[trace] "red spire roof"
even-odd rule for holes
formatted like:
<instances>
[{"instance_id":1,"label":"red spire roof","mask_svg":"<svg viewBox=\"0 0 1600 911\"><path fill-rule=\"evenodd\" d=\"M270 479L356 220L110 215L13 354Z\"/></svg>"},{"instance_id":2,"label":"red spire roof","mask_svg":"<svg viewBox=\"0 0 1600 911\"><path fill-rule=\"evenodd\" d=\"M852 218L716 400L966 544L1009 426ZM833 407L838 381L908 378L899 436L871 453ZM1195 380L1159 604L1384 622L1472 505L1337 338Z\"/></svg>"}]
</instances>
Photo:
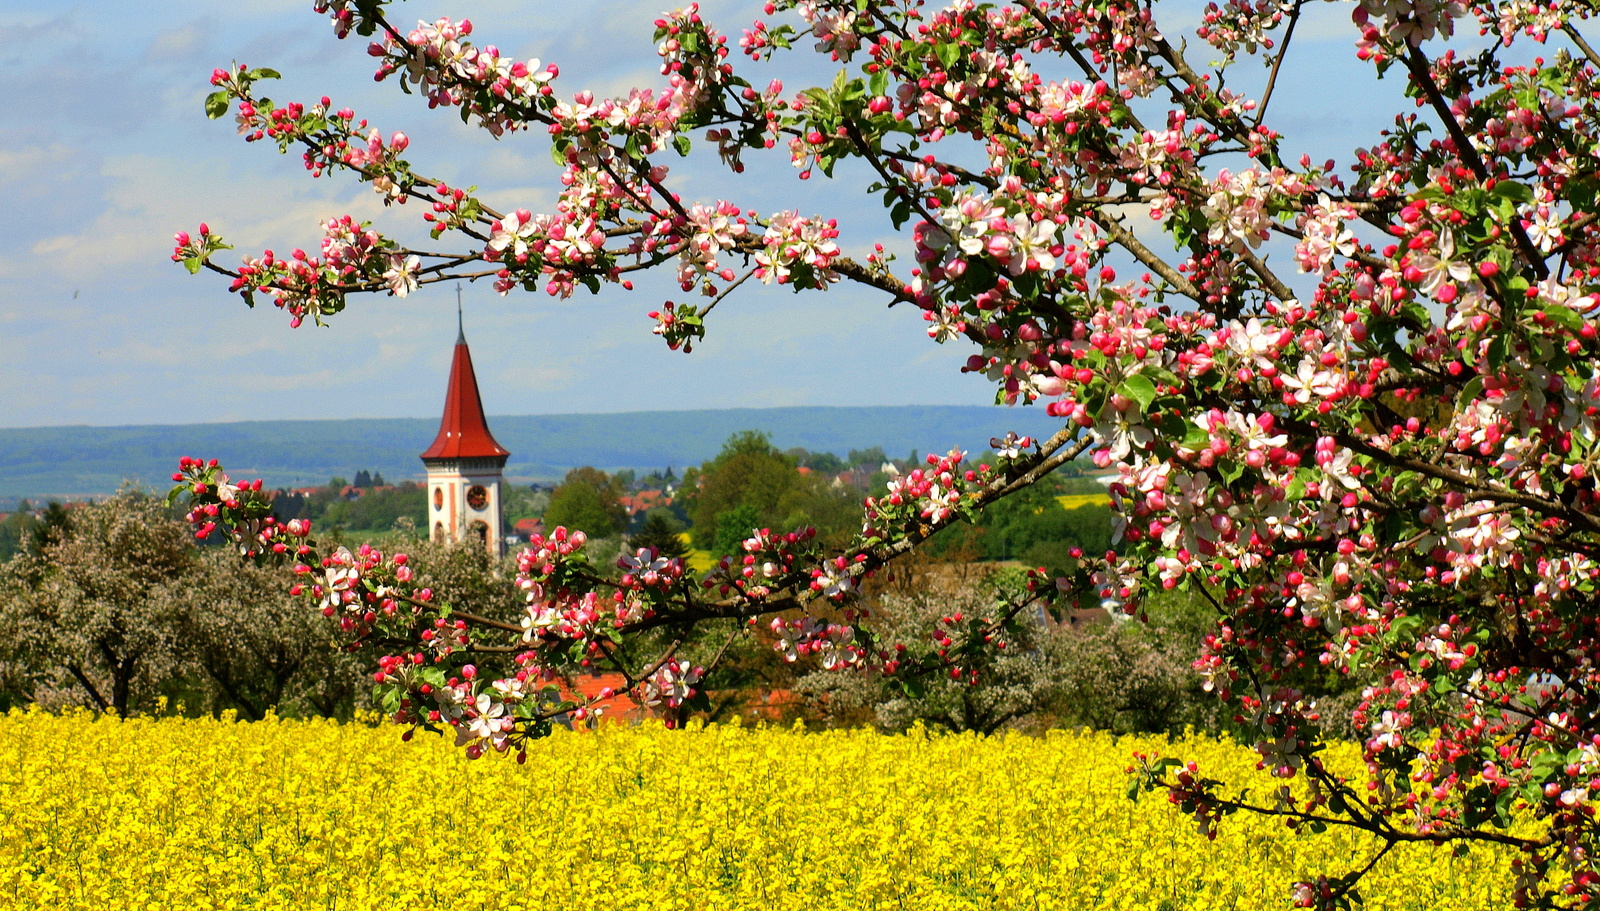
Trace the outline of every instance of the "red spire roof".
<instances>
[{"instance_id":1,"label":"red spire roof","mask_svg":"<svg viewBox=\"0 0 1600 911\"><path fill-rule=\"evenodd\" d=\"M438 435L431 446L421 455L421 459L460 459L505 457L511 454L497 443L487 427L469 350L462 331L456 342L443 415Z\"/></svg>"}]
</instances>

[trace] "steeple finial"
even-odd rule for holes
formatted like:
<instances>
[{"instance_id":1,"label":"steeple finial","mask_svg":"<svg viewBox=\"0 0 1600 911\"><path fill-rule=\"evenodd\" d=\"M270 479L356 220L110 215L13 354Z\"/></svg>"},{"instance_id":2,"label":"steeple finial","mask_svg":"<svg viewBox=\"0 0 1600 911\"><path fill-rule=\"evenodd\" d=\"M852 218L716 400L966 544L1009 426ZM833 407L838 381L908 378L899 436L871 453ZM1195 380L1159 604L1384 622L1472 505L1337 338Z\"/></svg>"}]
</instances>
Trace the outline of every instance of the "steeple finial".
<instances>
[{"instance_id":1,"label":"steeple finial","mask_svg":"<svg viewBox=\"0 0 1600 911\"><path fill-rule=\"evenodd\" d=\"M464 322L462 314L462 304L461 300L462 294L462 289L459 281L456 286L458 301L458 337L457 344L465 344L464 331Z\"/></svg>"}]
</instances>

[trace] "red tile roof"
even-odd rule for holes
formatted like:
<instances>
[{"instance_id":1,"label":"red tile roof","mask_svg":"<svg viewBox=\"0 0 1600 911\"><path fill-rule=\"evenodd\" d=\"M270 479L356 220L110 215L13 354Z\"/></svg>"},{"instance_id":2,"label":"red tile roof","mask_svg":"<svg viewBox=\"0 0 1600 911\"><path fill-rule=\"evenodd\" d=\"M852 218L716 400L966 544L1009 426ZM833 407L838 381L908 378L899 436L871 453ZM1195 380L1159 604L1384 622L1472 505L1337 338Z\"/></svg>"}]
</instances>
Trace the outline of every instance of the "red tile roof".
<instances>
[{"instance_id":1,"label":"red tile roof","mask_svg":"<svg viewBox=\"0 0 1600 911\"><path fill-rule=\"evenodd\" d=\"M433 443L421 456L423 460L506 457L510 453L496 442L487 427L469 350L463 334L458 336L454 352L443 415L439 432Z\"/></svg>"},{"instance_id":2,"label":"red tile roof","mask_svg":"<svg viewBox=\"0 0 1600 911\"><path fill-rule=\"evenodd\" d=\"M660 506L670 506L673 501L671 497L666 495L664 491L652 489L647 489L632 495L625 495L619 498L618 503L631 515Z\"/></svg>"}]
</instances>

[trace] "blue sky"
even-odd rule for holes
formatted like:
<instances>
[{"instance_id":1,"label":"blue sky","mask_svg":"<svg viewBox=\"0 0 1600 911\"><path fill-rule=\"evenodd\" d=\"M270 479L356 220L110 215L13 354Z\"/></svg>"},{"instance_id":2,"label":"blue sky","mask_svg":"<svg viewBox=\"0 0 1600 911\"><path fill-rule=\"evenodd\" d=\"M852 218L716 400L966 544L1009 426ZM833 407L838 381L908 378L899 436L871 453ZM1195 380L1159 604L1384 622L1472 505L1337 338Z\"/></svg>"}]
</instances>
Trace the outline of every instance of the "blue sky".
<instances>
[{"instance_id":1,"label":"blue sky","mask_svg":"<svg viewBox=\"0 0 1600 911\"><path fill-rule=\"evenodd\" d=\"M434 415L439 410L455 326L455 292L437 284L403 299L360 297L327 328L290 329L278 310L246 308L215 276L191 276L168 260L173 232L206 221L239 248L223 255L316 246L319 219L348 212L404 237L419 224L420 211L382 208L376 195L339 177L312 180L297 159L239 140L229 121L207 121L201 111L211 69L234 61L276 68L286 77L265 91L280 102L330 96L385 131L405 130L413 140L407 155L419 172L478 187L495 207L537 209L552 198L556 175L541 134L497 140L371 78L373 63L358 40L339 42L308 0L252 0L235 4L165 0L161 4L0 2L0 187L10 214L0 225L0 427ZM518 293L503 299L485 285L466 288L466 328L489 412L523 414L847 404L984 404L993 388L957 369L971 349L928 341L918 312L849 287L801 295L749 283L714 313L709 339L691 355L668 351L651 333L646 313L682 293L668 280L561 301ZM562 66L557 91L611 93L660 82L650 32L663 3L409 0L393 7L396 21L470 16L476 42ZM1272 104L1292 147L1347 163L1397 109L1353 59L1349 3L1319 3L1294 39L1298 50ZM673 185L688 199L725 198L767 212L788 208L838 218L846 251L863 251L875 242L907 249L862 193L864 174L802 184L781 154L736 181L714 167L674 161ZM702 4L708 19L736 39L761 6L729 0ZM1191 29L1204 3L1170 0L1157 5L1168 35ZM830 72L819 57L782 72L791 91ZM1240 85L1261 78L1254 65L1240 68Z\"/></svg>"}]
</instances>

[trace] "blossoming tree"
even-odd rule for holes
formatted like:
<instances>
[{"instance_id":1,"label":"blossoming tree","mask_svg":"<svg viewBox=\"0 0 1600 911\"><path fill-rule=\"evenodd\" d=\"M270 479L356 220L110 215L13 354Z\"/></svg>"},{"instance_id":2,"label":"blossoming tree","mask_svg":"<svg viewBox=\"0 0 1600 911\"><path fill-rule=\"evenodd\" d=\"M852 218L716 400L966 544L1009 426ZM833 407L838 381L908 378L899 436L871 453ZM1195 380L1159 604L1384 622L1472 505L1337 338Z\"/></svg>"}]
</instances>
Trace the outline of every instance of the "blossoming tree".
<instances>
[{"instance_id":1,"label":"blossoming tree","mask_svg":"<svg viewBox=\"0 0 1600 911\"><path fill-rule=\"evenodd\" d=\"M583 533L557 529L520 555L521 622L496 621L418 590L405 556L318 548L302 523L275 524L256 485L233 485L215 464L185 460L178 478L203 534L221 526L247 552L297 558L303 596L384 655L377 679L399 724L452 728L468 752L519 751L558 717L592 711L546 684L574 660L611 666L644 702L672 708L691 698L701 671L679 655L696 624L770 624L785 654L844 672L965 675L975 649L1001 648L1017 613L1086 584L1132 615L1147 591L1178 588L1215 605L1218 620L1197 664L1256 736L1268 789L1255 797L1172 758L1141 761L1135 788L1163 789L1209 834L1235 810L1279 815L1295 828L1354 826L1374 836L1371 861L1293 887L1300 905L1348 904L1362 872L1400 842L1514 845L1520 902L1581 905L1600 895L1594 803L1600 799L1600 397L1597 55L1579 29L1592 11L1584 0L1362 0L1352 5L1354 54L1417 103L1341 161L1287 160L1268 108L1275 84L1297 68L1291 38L1310 0L1234 0L1206 7L1194 44L1159 27L1153 4L1127 0L1035 0L936 7L917 0L773 0L735 43L688 7L654 23L663 82L616 99L561 88L557 66L507 58L464 21L396 22L382 0L315 0L340 37L362 36L385 78L499 136L537 130L554 155L561 189L554 210L536 214L423 175L405 156L408 144L328 102L276 104L259 93L267 69L216 70L208 114L233 114L244 136L300 153L314 175L345 173L416 214L457 252L415 251L349 216L327 220L321 250L219 263L224 241L205 227L178 235L174 260L228 276L233 290L321 324L359 293L405 295L423 283L463 279L560 296L630 283L632 273L664 267L705 302L656 305L655 333L685 352L707 331L707 316L749 278L811 292L849 281L923 311L933 341L974 346L965 369L989 377L1005 404L1035 403L1063 421L1049 440L996 439L996 465L937 455L866 503L861 533L845 553L821 553L805 530L753 530L743 554L702 578L647 550L624 559L620 579L590 563ZM930 643L877 639L856 594L863 576L1085 451L1115 472L1120 552L1083 557L1080 580L1035 580L1026 597L941 627ZM732 199L682 200L666 183L674 159L703 152L737 176L750 156L788 155L804 179L860 167L907 240L904 250L846 255L848 225L796 210L757 213ZM1354 674L1366 687L1353 719L1366 738L1364 775L1328 767L1310 682L1320 673ZM754 75L793 46L810 46L839 64L833 83L796 92ZM1259 93L1229 91L1224 77L1249 62L1267 74ZM514 672L489 680L473 662L509 655ZM1452 49L1463 34L1482 32L1481 54Z\"/></svg>"}]
</instances>

